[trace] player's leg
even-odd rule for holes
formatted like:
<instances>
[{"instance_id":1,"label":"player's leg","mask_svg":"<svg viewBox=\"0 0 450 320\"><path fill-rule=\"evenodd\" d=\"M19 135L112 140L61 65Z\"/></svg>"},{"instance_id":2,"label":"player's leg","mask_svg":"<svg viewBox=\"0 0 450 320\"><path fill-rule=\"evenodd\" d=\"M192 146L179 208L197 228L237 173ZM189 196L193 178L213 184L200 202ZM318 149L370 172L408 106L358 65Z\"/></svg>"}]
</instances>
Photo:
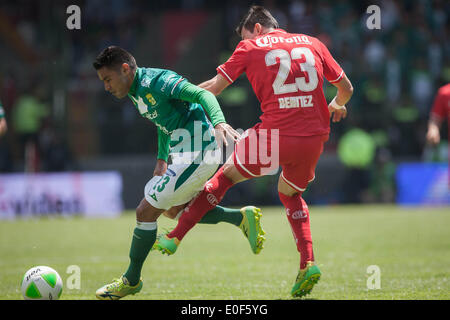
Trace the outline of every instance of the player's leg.
<instances>
[{"instance_id":1,"label":"player's leg","mask_svg":"<svg viewBox=\"0 0 450 320\"><path fill-rule=\"evenodd\" d=\"M174 206L164 212L163 211L163 215L170 219L177 220L179 216L183 210L187 205L187 203L185 204Z\"/></svg>"},{"instance_id":2,"label":"player's leg","mask_svg":"<svg viewBox=\"0 0 450 320\"><path fill-rule=\"evenodd\" d=\"M314 264L313 244L311 234L309 210L307 205L302 196L307 186L315 177L315 168L318 160L323 149L323 143L329 138L326 136L317 136L313 137L281 137L280 144L284 146L280 151L280 155L283 159L282 172L279 179L278 187L279 197L286 209L286 214L292 230L300 256L300 270L291 293L296 297L302 296L309 293L320 278L320 270ZM294 149L300 151L294 156L288 152L289 149Z\"/></svg>"},{"instance_id":3,"label":"player's leg","mask_svg":"<svg viewBox=\"0 0 450 320\"><path fill-rule=\"evenodd\" d=\"M132 241L129 253L130 262L128 268L123 276L97 290L96 294L97 298L104 300L116 300L122 298L127 295L138 293L141 289L143 284L141 277L141 273L142 267L156 239L157 229L157 219L164 209L159 209L153 206L144 198L140 203L136 210L136 219L137 223L133 232Z\"/></svg>"},{"instance_id":4,"label":"player's leg","mask_svg":"<svg viewBox=\"0 0 450 320\"><path fill-rule=\"evenodd\" d=\"M249 242L251 249L254 254L258 254L263 248L263 243L265 240L265 232L261 225L261 209L253 206L246 206L238 210L242 213L242 218L239 227ZM215 195L219 203L223 198L230 187L236 184L252 178L252 177L235 165L235 153L228 160L226 164L223 167L223 172L218 174L209 193ZM207 214L213 211L220 211L224 208L217 205L207 212ZM231 182L231 186L226 185L222 186L221 187L220 182L226 179Z\"/></svg>"},{"instance_id":5,"label":"player's leg","mask_svg":"<svg viewBox=\"0 0 450 320\"><path fill-rule=\"evenodd\" d=\"M178 170L178 174L174 175L173 182L168 181L168 185L174 190L174 194L172 198L175 205L191 202L200 198L203 198L201 192L208 183L204 184L210 176L211 177L217 169L218 164L208 161L208 150L199 164L198 161L194 162L190 165L182 170ZM164 253L173 254L177 248L182 237L168 237L167 235L159 238L155 248ZM177 227L170 233L179 231L181 229L180 224L186 231L189 229L196 223L209 211L215 207L218 203L217 201L213 206L207 208L205 212L202 212L201 216L194 216L196 220L184 219L186 212L190 211L190 205L187 206L180 218ZM216 216L221 215L221 211L215 210L211 214ZM176 165L172 171L176 172L177 168ZM188 223L190 227L185 227L186 223ZM175 183L175 187L173 187L173 183Z\"/></svg>"},{"instance_id":6,"label":"player's leg","mask_svg":"<svg viewBox=\"0 0 450 320\"><path fill-rule=\"evenodd\" d=\"M130 263L128 268L124 275L124 277L128 279L130 285L134 285L139 281L142 267L145 260L156 239L157 231L157 219L164 210L152 206L144 197L136 210L137 225L133 233L133 237L129 255L130 259Z\"/></svg>"},{"instance_id":7,"label":"player's leg","mask_svg":"<svg viewBox=\"0 0 450 320\"><path fill-rule=\"evenodd\" d=\"M168 238L175 238L179 241L181 241L187 232L197 223L201 220L206 213L218 205L229 188L237 182L245 178L240 176L239 172L235 171L231 168L229 168L230 164L226 164L218 170L212 178L205 183L203 189L188 205L179 219L176 227L168 234ZM226 171L227 175L223 172Z\"/></svg>"},{"instance_id":8,"label":"player's leg","mask_svg":"<svg viewBox=\"0 0 450 320\"><path fill-rule=\"evenodd\" d=\"M303 269L308 261L314 261L314 258L310 225L309 212L306 203L302 197L302 193L304 190L295 189L288 184L283 177L283 171L279 177L278 188L279 197L286 210L286 215L291 226L297 247L301 257L300 262L300 268Z\"/></svg>"},{"instance_id":9,"label":"player's leg","mask_svg":"<svg viewBox=\"0 0 450 320\"><path fill-rule=\"evenodd\" d=\"M222 217L231 209L226 209L222 207L217 207L217 205L222 199L226 192L234 183L234 181L242 181L246 179L241 176L239 172L226 165L217 172L215 176L206 183L204 188L197 197L192 200L186 208L180 217L177 225L167 236L166 242L172 241L171 248L176 248L185 235L193 226L204 218L204 223L213 223L218 220L218 217ZM241 217L237 216L237 212L232 211L236 216L236 223L240 217L239 226L250 242L254 253L258 253L262 248L263 236L265 233L260 224L260 209L252 206L248 206L239 210ZM162 252L172 254L174 250ZM163 250L166 244L160 242ZM224 172L228 172L228 177Z\"/></svg>"},{"instance_id":10,"label":"player's leg","mask_svg":"<svg viewBox=\"0 0 450 320\"><path fill-rule=\"evenodd\" d=\"M175 229L170 232L166 237L168 241L179 243L190 229L203 218L205 214L217 206L224 196L229 188L238 183L254 177L260 176L261 163L260 163L257 152L254 148L249 148L250 145L255 145L258 141L259 137L256 125L255 129L250 129L243 135L241 140L236 144L234 153L221 168L216 173L212 178L205 183L202 191L189 204L181 216ZM242 230L248 227L253 231L248 233L248 238L254 253L258 253L262 247L263 236L264 232L260 226L258 209L253 207L249 208L243 208L247 220L243 219ZM258 159L255 163L246 159ZM246 231L243 231L247 237Z\"/></svg>"},{"instance_id":11,"label":"player's leg","mask_svg":"<svg viewBox=\"0 0 450 320\"><path fill-rule=\"evenodd\" d=\"M259 208L252 206L246 206L238 209L222 207L217 205L217 206L208 211L197 224L216 224L220 222L228 223L237 226L242 232L249 242L252 250L256 255L262 250L265 232L262 228L260 221L262 214ZM179 243L164 237L164 233L163 235L159 235L153 249L160 249L163 253L172 254L176 251ZM185 205L173 207L164 213L164 215L172 219L179 220L179 218L183 213L185 208L188 204ZM165 248L164 241L169 242L165 244L171 248Z\"/></svg>"},{"instance_id":12,"label":"player's leg","mask_svg":"<svg viewBox=\"0 0 450 320\"><path fill-rule=\"evenodd\" d=\"M258 126L246 131L239 142L236 145L233 154L208 182L206 182L203 189L197 197L191 201L180 218L175 229L166 236L174 242L179 243L185 235L195 224L199 222L206 213L216 207L220 202L229 188L238 183L252 178L260 176L261 165L259 161L259 155L255 149L249 147L258 144ZM255 233L248 237L254 253L258 253L262 247L263 235L263 231L260 227L258 213L256 210L246 210L246 216L254 227ZM243 226L244 229L249 226L248 221L244 219L245 222ZM246 161L249 159L256 159L256 162Z\"/></svg>"},{"instance_id":13,"label":"player's leg","mask_svg":"<svg viewBox=\"0 0 450 320\"><path fill-rule=\"evenodd\" d=\"M175 229L166 236L171 239L176 239L176 241L181 241L185 235L195 224L199 222L206 213L218 205L228 190L230 188L235 184L245 180L246 180L252 176L245 176L246 169L240 171L234 164L236 161L236 154L241 148L244 155L246 151L245 148L247 145L248 135L239 141L236 145L232 156L228 158L225 164L217 171L213 177L206 182L202 190L189 204L186 208L184 214L181 216Z\"/></svg>"},{"instance_id":14,"label":"player's leg","mask_svg":"<svg viewBox=\"0 0 450 320\"><path fill-rule=\"evenodd\" d=\"M160 214L173 206L174 202L181 196L180 191L176 192L177 179L181 174L190 164L175 166L169 166L170 169L162 176L155 176L149 180L144 189L144 198L140 203L136 210L136 216L137 224L134 230L129 254L130 260L129 266L123 276L98 290L96 295L100 299L119 299L126 295L138 292L142 286L142 281L140 277L142 266L157 237L157 225L156 221Z\"/></svg>"},{"instance_id":15,"label":"player's leg","mask_svg":"<svg viewBox=\"0 0 450 320\"><path fill-rule=\"evenodd\" d=\"M306 203L302 197L302 192L290 186L280 175L278 186L279 197L286 209L286 215L290 224L297 248L300 254L300 268L293 287L291 291L292 296L297 297L301 297L310 293L314 286L320 278L321 274L320 270L314 263L314 258L310 225L309 211Z\"/></svg>"},{"instance_id":16,"label":"player's leg","mask_svg":"<svg viewBox=\"0 0 450 320\"><path fill-rule=\"evenodd\" d=\"M242 224L243 216L240 209L229 208L217 206L211 210L206 213L198 223L201 224L217 224L221 222L232 224L239 227ZM167 217L171 219L178 220L188 203L176 206L175 206L164 212L163 214Z\"/></svg>"},{"instance_id":17,"label":"player's leg","mask_svg":"<svg viewBox=\"0 0 450 320\"><path fill-rule=\"evenodd\" d=\"M219 169L213 177L205 183L202 191L191 200L180 216L177 225L166 237L165 241L160 241L161 247L159 248L163 253L172 254L175 252L176 248L187 232L197 223L201 220L206 213L216 207L225 194L228 189L234 184L232 180L224 175L224 166ZM170 249L165 247L170 246Z\"/></svg>"}]
</instances>

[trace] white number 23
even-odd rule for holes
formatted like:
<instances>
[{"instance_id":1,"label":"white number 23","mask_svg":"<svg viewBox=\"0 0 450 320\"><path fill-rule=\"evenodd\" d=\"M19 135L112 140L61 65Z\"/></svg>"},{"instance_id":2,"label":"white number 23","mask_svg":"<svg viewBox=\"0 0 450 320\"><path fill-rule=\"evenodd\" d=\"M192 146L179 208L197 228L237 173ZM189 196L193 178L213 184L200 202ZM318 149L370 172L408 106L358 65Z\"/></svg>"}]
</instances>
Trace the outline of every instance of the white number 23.
<instances>
[{"instance_id":1,"label":"white number 23","mask_svg":"<svg viewBox=\"0 0 450 320\"><path fill-rule=\"evenodd\" d=\"M266 66L271 66L277 64L277 58L279 58L280 66L276 77L272 85L275 94L280 94L293 93L298 91L307 92L315 90L318 84L318 79L317 72L315 68L315 59L310 49L305 47L293 48L290 55L288 51L281 49L270 50L265 57ZM303 55L306 61L300 64L301 70L308 73L309 81L307 83L305 77L299 77L295 78L295 83L287 84L285 82L290 72L292 60L301 59Z\"/></svg>"}]
</instances>

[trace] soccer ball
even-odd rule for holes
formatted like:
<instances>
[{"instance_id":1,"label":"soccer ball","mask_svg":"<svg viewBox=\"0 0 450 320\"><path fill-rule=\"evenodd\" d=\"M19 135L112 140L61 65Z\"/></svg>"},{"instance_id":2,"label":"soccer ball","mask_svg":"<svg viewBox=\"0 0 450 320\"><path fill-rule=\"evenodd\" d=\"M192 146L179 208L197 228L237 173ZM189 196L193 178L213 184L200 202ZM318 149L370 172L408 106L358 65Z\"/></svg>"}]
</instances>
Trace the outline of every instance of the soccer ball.
<instances>
[{"instance_id":1,"label":"soccer ball","mask_svg":"<svg viewBox=\"0 0 450 320\"><path fill-rule=\"evenodd\" d=\"M49 267L45 266L38 266L30 269L26 272L22 280L21 289L22 294L25 300L58 300L62 292L63 284L62 280L58 273L53 269Z\"/></svg>"}]
</instances>

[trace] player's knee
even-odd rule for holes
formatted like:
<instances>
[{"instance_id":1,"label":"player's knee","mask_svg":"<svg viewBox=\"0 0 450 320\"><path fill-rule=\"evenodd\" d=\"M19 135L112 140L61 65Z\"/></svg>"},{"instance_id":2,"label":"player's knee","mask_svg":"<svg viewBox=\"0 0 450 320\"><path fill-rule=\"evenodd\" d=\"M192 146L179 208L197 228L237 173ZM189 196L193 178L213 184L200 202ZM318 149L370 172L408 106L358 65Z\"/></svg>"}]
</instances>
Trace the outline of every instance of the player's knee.
<instances>
[{"instance_id":1,"label":"player's knee","mask_svg":"<svg viewBox=\"0 0 450 320\"><path fill-rule=\"evenodd\" d=\"M138 206L136 209L136 217L137 221L142 221L144 220L146 216L146 212L145 208L141 207L143 206Z\"/></svg>"},{"instance_id":2,"label":"player's knee","mask_svg":"<svg viewBox=\"0 0 450 320\"><path fill-rule=\"evenodd\" d=\"M292 197L303 194L302 193L302 192L297 191L297 190L290 187L291 186L281 185L281 186L279 185L278 189L278 193L290 197Z\"/></svg>"},{"instance_id":3,"label":"player's knee","mask_svg":"<svg viewBox=\"0 0 450 320\"><path fill-rule=\"evenodd\" d=\"M136 217L137 221L146 222L151 222L156 221L160 214L161 214L160 210L157 209L150 206L139 205L136 209Z\"/></svg>"},{"instance_id":4,"label":"player's knee","mask_svg":"<svg viewBox=\"0 0 450 320\"><path fill-rule=\"evenodd\" d=\"M281 177L279 177L278 186L278 192L286 196L291 197L295 196L302 193L288 185Z\"/></svg>"},{"instance_id":5,"label":"player's knee","mask_svg":"<svg viewBox=\"0 0 450 320\"><path fill-rule=\"evenodd\" d=\"M241 174L236 168L233 163L227 163L220 169L218 170L222 170L224 175L234 184L236 184L245 180L247 180L248 179L241 175Z\"/></svg>"},{"instance_id":6,"label":"player's knee","mask_svg":"<svg viewBox=\"0 0 450 320\"><path fill-rule=\"evenodd\" d=\"M164 212L164 215L169 218L172 219L176 219L178 214L181 210L181 209L176 208L172 207L172 208Z\"/></svg>"}]
</instances>

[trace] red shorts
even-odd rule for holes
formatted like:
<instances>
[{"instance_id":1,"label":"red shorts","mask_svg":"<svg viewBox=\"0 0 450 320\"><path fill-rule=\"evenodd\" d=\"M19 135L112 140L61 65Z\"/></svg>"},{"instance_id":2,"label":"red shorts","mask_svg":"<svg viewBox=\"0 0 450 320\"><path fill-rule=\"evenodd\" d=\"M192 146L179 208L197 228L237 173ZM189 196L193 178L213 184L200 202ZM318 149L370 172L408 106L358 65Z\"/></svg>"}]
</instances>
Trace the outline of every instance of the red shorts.
<instances>
[{"instance_id":1,"label":"red shorts","mask_svg":"<svg viewBox=\"0 0 450 320\"><path fill-rule=\"evenodd\" d=\"M247 178L252 178L265 175L274 174L278 171L280 165L282 169L281 177L284 181L293 188L300 192L305 190L309 182L314 181L316 164L323 150L323 145L329 139L329 134L314 136L280 136L277 129L260 129L258 124L245 132L235 146L233 157L234 165L243 176Z\"/></svg>"}]
</instances>

